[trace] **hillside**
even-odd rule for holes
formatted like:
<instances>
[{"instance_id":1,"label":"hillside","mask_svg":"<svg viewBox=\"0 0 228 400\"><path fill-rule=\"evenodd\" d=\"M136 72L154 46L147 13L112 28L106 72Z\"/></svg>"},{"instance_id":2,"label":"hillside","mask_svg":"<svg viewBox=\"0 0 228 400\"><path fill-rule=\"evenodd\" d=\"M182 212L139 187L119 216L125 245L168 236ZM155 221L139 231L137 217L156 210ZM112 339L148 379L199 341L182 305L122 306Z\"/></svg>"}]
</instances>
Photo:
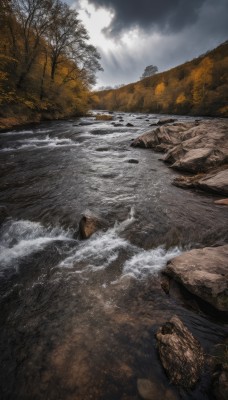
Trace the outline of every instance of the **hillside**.
<instances>
[{"instance_id":1,"label":"hillside","mask_svg":"<svg viewBox=\"0 0 228 400\"><path fill-rule=\"evenodd\" d=\"M2 0L0 10L0 128L7 128L25 123L38 121L42 119L54 119L82 115L87 111L91 85L95 83L95 72L101 69L99 61L100 57L95 47L88 42L89 38L88 34L78 17L78 13L60 0L10 0Z\"/></svg>"},{"instance_id":2,"label":"hillside","mask_svg":"<svg viewBox=\"0 0 228 400\"><path fill-rule=\"evenodd\" d=\"M91 104L92 108L124 111L129 112L142 112L195 115L218 116L228 117L228 43L227 41L213 50L199 57L165 72L159 73L151 77L146 78L138 82L127 85L115 90L107 90L94 93Z\"/></svg>"}]
</instances>

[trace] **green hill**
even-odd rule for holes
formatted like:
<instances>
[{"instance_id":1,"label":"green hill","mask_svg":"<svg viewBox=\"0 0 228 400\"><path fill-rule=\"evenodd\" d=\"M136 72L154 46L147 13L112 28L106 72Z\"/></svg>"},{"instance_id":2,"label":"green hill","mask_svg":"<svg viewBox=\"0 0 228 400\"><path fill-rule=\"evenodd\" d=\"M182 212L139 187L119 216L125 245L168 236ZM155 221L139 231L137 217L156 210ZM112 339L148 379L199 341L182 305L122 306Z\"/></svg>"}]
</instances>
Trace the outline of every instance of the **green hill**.
<instances>
[{"instance_id":1,"label":"green hill","mask_svg":"<svg viewBox=\"0 0 228 400\"><path fill-rule=\"evenodd\" d=\"M129 112L142 112L195 115L216 116L228 117L228 40L215 49L190 61L169 70L144 79L138 82L127 85L115 90L105 90L94 93L91 102L92 108L102 109L117 110Z\"/></svg>"}]
</instances>

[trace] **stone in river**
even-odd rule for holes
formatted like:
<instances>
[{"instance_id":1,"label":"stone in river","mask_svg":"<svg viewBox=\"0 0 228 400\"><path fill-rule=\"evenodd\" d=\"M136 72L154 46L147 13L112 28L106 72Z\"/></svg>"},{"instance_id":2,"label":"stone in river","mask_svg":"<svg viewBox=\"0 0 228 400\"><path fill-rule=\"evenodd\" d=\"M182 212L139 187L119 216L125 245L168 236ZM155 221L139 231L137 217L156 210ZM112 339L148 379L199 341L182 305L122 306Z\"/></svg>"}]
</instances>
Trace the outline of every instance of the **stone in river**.
<instances>
[{"instance_id":1,"label":"stone in river","mask_svg":"<svg viewBox=\"0 0 228 400\"><path fill-rule=\"evenodd\" d=\"M184 253L176 257L169 261L165 270L164 273L185 287L189 292L205 301L219 311L226 312L228 311L228 245L213 247L208 247L201 249L195 249Z\"/></svg>"},{"instance_id":2,"label":"stone in river","mask_svg":"<svg viewBox=\"0 0 228 400\"><path fill-rule=\"evenodd\" d=\"M226 338L224 342L218 345L216 350L217 352L217 356L215 353L213 360L215 364L215 368L213 372L212 378L213 392L216 400L227 400L228 398L228 350L227 352L228 346L228 338Z\"/></svg>"},{"instance_id":3,"label":"stone in river","mask_svg":"<svg viewBox=\"0 0 228 400\"><path fill-rule=\"evenodd\" d=\"M163 366L172 383L173 383L186 389L191 389L199 379L204 365L204 358L203 351L200 344L193 336L180 319L176 316L175 316L158 329L156 336L158 344L159 355Z\"/></svg>"},{"instance_id":4,"label":"stone in river","mask_svg":"<svg viewBox=\"0 0 228 400\"><path fill-rule=\"evenodd\" d=\"M129 158L128 163L134 164L138 164L140 162L138 160L134 159L130 159Z\"/></svg>"},{"instance_id":5,"label":"stone in river","mask_svg":"<svg viewBox=\"0 0 228 400\"><path fill-rule=\"evenodd\" d=\"M131 123L127 123L126 126L129 127L133 127L135 126Z\"/></svg>"},{"instance_id":6,"label":"stone in river","mask_svg":"<svg viewBox=\"0 0 228 400\"><path fill-rule=\"evenodd\" d=\"M80 221L79 226L79 234L82 240L83 239L87 239L91 236L97 231L104 228L106 224L105 223L104 221L89 211L88 211L84 213Z\"/></svg>"},{"instance_id":7,"label":"stone in river","mask_svg":"<svg viewBox=\"0 0 228 400\"><path fill-rule=\"evenodd\" d=\"M228 206L228 198L224 199L222 199L214 201L214 203L220 205L224 205Z\"/></svg>"},{"instance_id":8,"label":"stone in river","mask_svg":"<svg viewBox=\"0 0 228 400\"><path fill-rule=\"evenodd\" d=\"M176 396L175 395L171 389L166 389L162 383L160 382L155 382L148 379L137 379L137 388L141 398L145 400L175 400Z\"/></svg>"},{"instance_id":9,"label":"stone in river","mask_svg":"<svg viewBox=\"0 0 228 400\"><path fill-rule=\"evenodd\" d=\"M171 118L162 118L158 121L157 125L162 125L175 122L176 120L177 122L177 119Z\"/></svg>"}]
</instances>

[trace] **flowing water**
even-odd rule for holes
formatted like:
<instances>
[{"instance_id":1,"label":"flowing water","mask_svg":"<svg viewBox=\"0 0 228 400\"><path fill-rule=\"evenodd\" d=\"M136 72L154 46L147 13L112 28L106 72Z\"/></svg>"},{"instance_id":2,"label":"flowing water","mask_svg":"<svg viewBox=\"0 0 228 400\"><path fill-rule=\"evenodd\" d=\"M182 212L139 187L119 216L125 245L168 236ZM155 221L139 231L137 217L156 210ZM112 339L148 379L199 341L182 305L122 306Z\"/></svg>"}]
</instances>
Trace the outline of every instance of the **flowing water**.
<instances>
[{"instance_id":1,"label":"flowing water","mask_svg":"<svg viewBox=\"0 0 228 400\"><path fill-rule=\"evenodd\" d=\"M170 388L173 399L212 399L206 370L201 381L192 393L178 392L169 382L159 360L156 347L155 333L159 326L175 314L179 316L201 343L206 354L210 354L218 343L222 342L226 333L225 326L183 304L182 300L172 299L163 292L160 285L160 274L169 259L188 249L207 245L222 244L226 241L225 209L214 204L215 197L198 192L186 191L170 185L176 173L160 161L161 153L129 147L132 140L156 121L159 116L115 113L113 122L98 122L91 117L68 121L50 122L0 134L0 156L1 168L0 205L7 205L10 216L0 228L0 317L1 323L0 340L0 399L25 400L121 400L140 399L137 389L137 378L148 379L158 385L156 400L160 398L161 388ZM108 229L96 233L86 241L80 241L77 234L80 217L88 209L106 220ZM134 127L125 126L129 121Z\"/></svg>"}]
</instances>

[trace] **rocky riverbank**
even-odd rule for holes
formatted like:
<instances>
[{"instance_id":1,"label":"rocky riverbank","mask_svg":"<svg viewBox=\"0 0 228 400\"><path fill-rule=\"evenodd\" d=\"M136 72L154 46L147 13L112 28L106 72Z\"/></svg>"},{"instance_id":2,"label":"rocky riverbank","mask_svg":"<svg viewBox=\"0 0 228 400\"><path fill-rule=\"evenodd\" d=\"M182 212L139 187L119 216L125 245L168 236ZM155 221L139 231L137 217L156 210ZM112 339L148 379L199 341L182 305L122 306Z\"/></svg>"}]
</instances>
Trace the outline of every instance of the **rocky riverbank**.
<instances>
[{"instance_id":1,"label":"rocky riverbank","mask_svg":"<svg viewBox=\"0 0 228 400\"><path fill-rule=\"evenodd\" d=\"M165 154L162 160L169 164L171 168L181 171L184 175L176 177L173 182L174 185L183 188L194 188L224 196L228 196L228 122L224 120L210 121L200 121L186 123L169 121L163 125L161 122L158 127L141 135L132 142L131 146L151 149ZM192 308L196 312L203 313L216 321L227 321L228 315L228 245L191 250L169 261L162 274L161 285L166 294L178 300L182 299L188 307ZM205 355L200 345L178 317L174 317L158 329L156 336L159 354L162 365L170 379L175 385L189 390L196 385L202 375L205 368L210 370L211 377L211 387L214 399L221 400L227 398L228 392L228 367L227 344L221 343L221 357L209 357ZM214 200L217 205L228 205L228 199Z\"/></svg>"},{"instance_id":2,"label":"rocky riverbank","mask_svg":"<svg viewBox=\"0 0 228 400\"><path fill-rule=\"evenodd\" d=\"M175 122L172 124L166 124L143 134L133 141L131 146L135 147L150 148L156 151L164 153L163 161L171 165L169 166L186 174L176 178L172 184L184 188L195 188L227 196L228 194L228 121L224 120L219 120L213 121L209 120L201 121L196 120L195 122L181 123L183 122Z\"/></svg>"}]
</instances>

